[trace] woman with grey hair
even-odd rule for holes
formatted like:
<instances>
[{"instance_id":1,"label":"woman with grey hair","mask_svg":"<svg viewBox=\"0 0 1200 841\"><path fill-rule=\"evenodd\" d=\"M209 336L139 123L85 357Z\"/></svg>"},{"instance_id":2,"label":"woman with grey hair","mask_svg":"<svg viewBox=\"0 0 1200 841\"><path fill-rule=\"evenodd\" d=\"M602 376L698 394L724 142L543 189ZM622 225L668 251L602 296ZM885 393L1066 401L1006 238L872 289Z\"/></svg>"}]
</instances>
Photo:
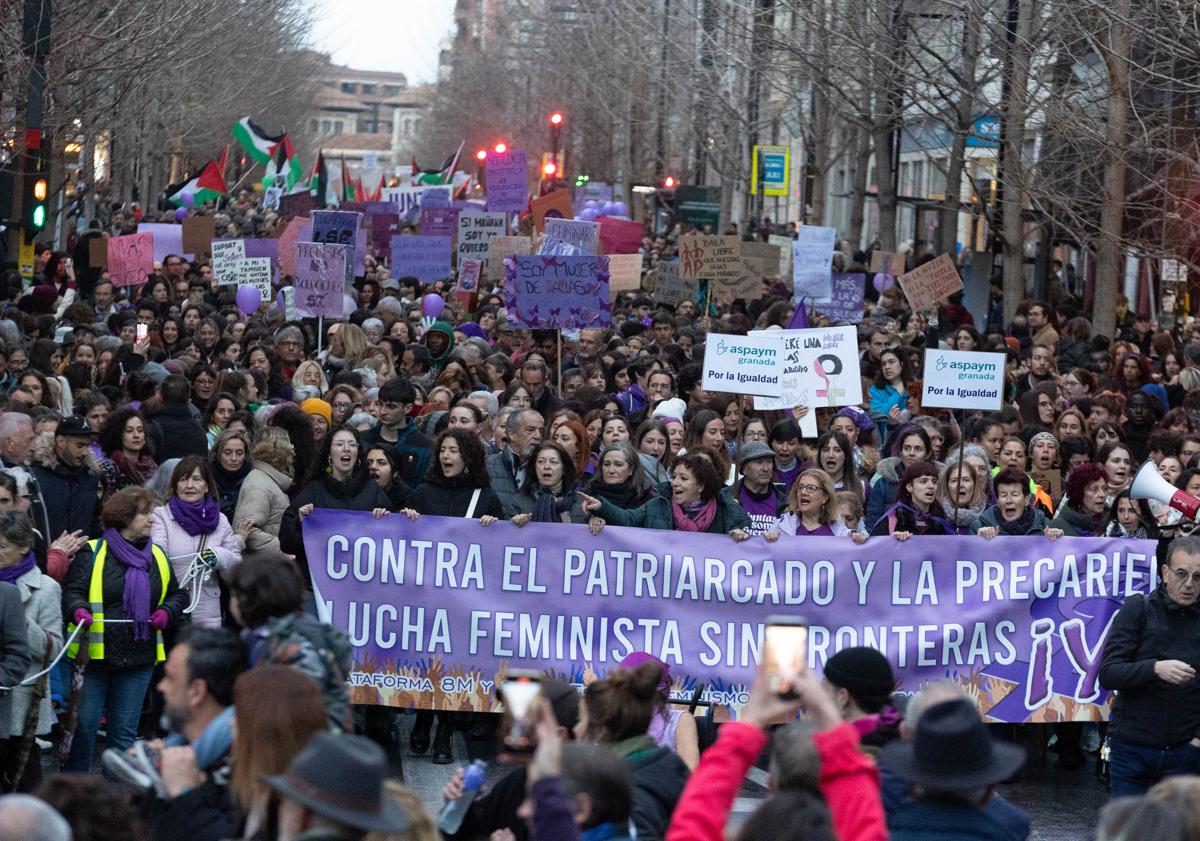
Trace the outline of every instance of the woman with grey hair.
<instances>
[{"instance_id":1,"label":"woman with grey hair","mask_svg":"<svg viewBox=\"0 0 1200 841\"><path fill-rule=\"evenodd\" d=\"M640 456L629 442L614 442L603 447L600 452L596 471L588 489L589 494L609 502L619 508L630 510L638 508L650 498L653 492L653 487L643 468ZM604 521L593 515L588 522L589 527L595 535L602 530Z\"/></svg>"},{"instance_id":2,"label":"woman with grey hair","mask_svg":"<svg viewBox=\"0 0 1200 841\"><path fill-rule=\"evenodd\" d=\"M384 325L381 319L375 317L371 317L364 320L361 325L369 344L376 345L382 337L384 333Z\"/></svg>"}]
</instances>

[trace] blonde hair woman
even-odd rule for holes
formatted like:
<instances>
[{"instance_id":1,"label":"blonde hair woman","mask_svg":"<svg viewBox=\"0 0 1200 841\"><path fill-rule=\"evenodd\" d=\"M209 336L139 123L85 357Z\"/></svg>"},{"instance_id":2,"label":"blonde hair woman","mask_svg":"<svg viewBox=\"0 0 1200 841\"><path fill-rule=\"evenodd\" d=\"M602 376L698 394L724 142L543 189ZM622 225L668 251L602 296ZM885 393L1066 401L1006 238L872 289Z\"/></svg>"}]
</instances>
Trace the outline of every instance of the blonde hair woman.
<instances>
[{"instance_id":1,"label":"blonde hair woman","mask_svg":"<svg viewBox=\"0 0 1200 841\"><path fill-rule=\"evenodd\" d=\"M368 355L370 348L366 334L357 324L342 324L337 332L341 340L343 351L344 370L352 370L358 367L363 359Z\"/></svg>"},{"instance_id":2,"label":"blonde hair woman","mask_svg":"<svg viewBox=\"0 0 1200 841\"><path fill-rule=\"evenodd\" d=\"M318 363L312 360L305 360L298 365L291 381L292 389L298 389L302 387L316 387L319 391L318 396L329 390L328 381L322 368Z\"/></svg>"},{"instance_id":3,"label":"blonde hair woman","mask_svg":"<svg viewBox=\"0 0 1200 841\"><path fill-rule=\"evenodd\" d=\"M288 492L293 483L295 455L291 440L283 429L265 426L256 433L252 450L254 466L243 482L234 516L234 522L250 521L253 527L246 538L243 560L255 560L265 557L277 557L283 554L279 542L279 531L283 515L289 504Z\"/></svg>"},{"instance_id":4,"label":"blonde hair woman","mask_svg":"<svg viewBox=\"0 0 1200 841\"><path fill-rule=\"evenodd\" d=\"M842 536L851 533L838 517L836 493L831 478L823 470L810 468L802 471L792 485L788 497L788 508L777 521L773 529L764 535L768 542L775 542L781 535L798 536Z\"/></svg>"}]
</instances>

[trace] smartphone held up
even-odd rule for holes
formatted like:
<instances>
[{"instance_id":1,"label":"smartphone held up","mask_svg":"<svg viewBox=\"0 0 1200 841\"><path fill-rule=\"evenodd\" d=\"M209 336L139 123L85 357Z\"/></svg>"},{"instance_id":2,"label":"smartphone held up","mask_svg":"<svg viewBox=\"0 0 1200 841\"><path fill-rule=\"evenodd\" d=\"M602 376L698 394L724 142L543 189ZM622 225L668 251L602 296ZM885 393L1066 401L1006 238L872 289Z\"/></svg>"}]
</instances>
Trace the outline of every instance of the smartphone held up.
<instances>
[{"instance_id":1,"label":"smartphone held up","mask_svg":"<svg viewBox=\"0 0 1200 841\"><path fill-rule=\"evenodd\" d=\"M499 691L502 700L511 717L511 727L505 739L506 746L515 752L525 752L532 751L536 742L534 738L542 694L541 673L536 671L511 669L500 683Z\"/></svg>"},{"instance_id":2,"label":"smartphone held up","mask_svg":"<svg viewBox=\"0 0 1200 841\"><path fill-rule=\"evenodd\" d=\"M790 700L798 697L795 687L795 681L802 674L808 671L808 647L809 625L804 618L796 616L775 616L767 617L764 637L763 662L770 690L782 698Z\"/></svg>"}]
</instances>

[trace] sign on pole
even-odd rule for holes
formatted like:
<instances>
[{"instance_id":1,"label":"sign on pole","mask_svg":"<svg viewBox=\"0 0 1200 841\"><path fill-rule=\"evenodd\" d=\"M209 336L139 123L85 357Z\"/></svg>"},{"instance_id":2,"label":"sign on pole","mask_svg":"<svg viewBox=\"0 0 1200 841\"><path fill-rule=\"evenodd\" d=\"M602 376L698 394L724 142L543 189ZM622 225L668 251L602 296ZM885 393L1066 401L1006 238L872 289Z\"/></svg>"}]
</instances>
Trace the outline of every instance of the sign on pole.
<instances>
[{"instance_id":1,"label":"sign on pole","mask_svg":"<svg viewBox=\"0 0 1200 841\"><path fill-rule=\"evenodd\" d=\"M340 317L343 313L345 286L350 246L338 244L307 242L296 242L295 281L296 310L306 316Z\"/></svg>"},{"instance_id":2,"label":"sign on pole","mask_svg":"<svg viewBox=\"0 0 1200 841\"><path fill-rule=\"evenodd\" d=\"M465 259L487 260L488 256L489 243L493 237L505 234L505 214L496 212L472 212L461 212L458 218L457 256L460 267Z\"/></svg>"},{"instance_id":3,"label":"sign on pole","mask_svg":"<svg viewBox=\"0 0 1200 841\"><path fill-rule=\"evenodd\" d=\"M709 334L705 346L702 387L705 391L746 394L778 397L782 392L782 383L784 351L781 331L762 331L747 336L716 334Z\"/></svg>"},{"instance_id":4,"label":"sign on pole","mask_svg":"<svg viewBox=\"0 0 1200 841\"><path fill-rule=\"evenodd\" d=\"M451 258L451 238L447 236L406 236L398 235L392 237L392 275L397 278L409 276L415 277L424 284L452 277Z\"/></svg>"},{"instance_id":5,"label":"sign on pole","mask_svg":"<svg viewBox=\"0 0 1200 841\"><path fill-rule=\"evenodd\" d=\"M765 196L787 196L789 192L790 158L790 148L785 146L755 145L753 149L752 166L751 193L755 195L760 193Z\"/></svg>"},{"instance_id":6,"label":"sign on pole","mask_svg":"<svg viewBox=\"0 0 1200 841\"><path fill-rule=\"evenodd\" d=\"M509 322L519 327L538 328L566 328L607 327L611 325L611 306L608 287L609 281L608 256L578 256L560 257L531 255L511 257L511 267L506 267L505 286Z\"/></svg>"},{"instance_id":7,"label":"sign on pole","mask_svg":"<svg viewBox=\"0 0 1200 841\"><path fill-rule=\"evenodd\" d=\"M937 349L925 349L921 406L988 411L998 411L1003 403L1006 355L997 353L965 352Z\"/></svg>"}]
</instances>

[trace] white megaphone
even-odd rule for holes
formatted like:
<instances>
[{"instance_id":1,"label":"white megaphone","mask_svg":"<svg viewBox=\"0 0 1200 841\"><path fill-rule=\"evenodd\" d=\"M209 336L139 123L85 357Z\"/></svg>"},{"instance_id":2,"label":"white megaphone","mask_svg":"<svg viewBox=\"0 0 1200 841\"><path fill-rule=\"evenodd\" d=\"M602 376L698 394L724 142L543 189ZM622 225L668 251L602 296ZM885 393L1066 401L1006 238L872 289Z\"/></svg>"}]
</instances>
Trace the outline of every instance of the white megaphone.
<instances>
[{"instance_id":1,"label":"white megaphone","mask_svg":"<svg viewBox=\"0 0 1200 841\"><path fill-rule=\"evenodd\" d=\"M1172 486L1166 479L1161 476L1154 461L1148 459L1139 469L1130 488L1130 497L1135 500L1148 499L1159 501L1180 512L1188 519L1195 520L1200 509L1200 499Z\"/></svg>"}]
</instances>

